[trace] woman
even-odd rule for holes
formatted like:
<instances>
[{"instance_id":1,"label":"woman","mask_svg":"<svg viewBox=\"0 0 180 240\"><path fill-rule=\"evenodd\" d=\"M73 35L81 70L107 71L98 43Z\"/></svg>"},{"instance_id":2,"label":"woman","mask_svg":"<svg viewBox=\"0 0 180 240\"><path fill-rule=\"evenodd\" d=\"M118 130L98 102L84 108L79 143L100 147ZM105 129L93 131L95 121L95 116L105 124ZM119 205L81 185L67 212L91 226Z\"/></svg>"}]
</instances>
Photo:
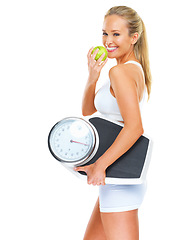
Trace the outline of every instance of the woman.
<instances>
[{"instance_id":1,"label":"woman","mask_svg":"<svg viewBox=\"0 0 180 240\"><path fill-rule=\"evenodd\" d=\"M143 199L146 189L146 184L136 185L123 185L105 184L105 169L109 166L129 149L143 133L143 128L141 116L141 106L146 94L150 95L151 85L151 78L145 29L143 22L136 12L131 8L123 6L111 8L105 16L103 26L103 44L106 48L108 52L108 58L115 58L117 61L117 65L111 68L109 72L109 76L110 82L104 86L95 94L96 84L99 78L101 70L108 60L102 61L104 54L96 61L94 60L98 50L92 54L92 49L89 50L88 57L89 77L85 89L82 106L82 111L84 116L93 114L97 111L115 120L123 122L124 126L114 142L108 149L94 164L83 167L77 167L75 171L86 171L88 178L88 184L99 185L99 197L97 201L85 233L84 240L139 240L138 211Z\"/></svg>"}]
</instances>

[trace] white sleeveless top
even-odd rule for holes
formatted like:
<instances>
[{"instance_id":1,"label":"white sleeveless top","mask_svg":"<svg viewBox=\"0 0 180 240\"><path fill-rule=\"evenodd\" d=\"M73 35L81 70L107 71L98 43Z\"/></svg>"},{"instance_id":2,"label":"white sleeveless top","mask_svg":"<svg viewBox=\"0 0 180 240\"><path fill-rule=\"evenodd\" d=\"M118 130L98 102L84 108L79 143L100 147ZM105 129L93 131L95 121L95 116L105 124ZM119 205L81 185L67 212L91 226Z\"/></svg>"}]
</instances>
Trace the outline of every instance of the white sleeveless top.
<instances>
[{"instance_id":1,"label":"white sleeveless top","mask_svg":"<svg viewBox=\"0 0 180 240\"><path fill-rule=\"evenodd\" d=\"M124 121L120 112L120 110L115 97L111 94L110 89L110 79L106 84L101 87L97 93L94 100L95 107L97 111L106 117L117 121ZM145 88L142 100L139 102L140 110L142 110L143 102L144 104L145 99L147 99L147 91L146 86ZM144 75L143 69L140 63L139 63L135 61L129 61L123 64L125 64L131 63L140 67Z\"/></svg>"}]
</instances>

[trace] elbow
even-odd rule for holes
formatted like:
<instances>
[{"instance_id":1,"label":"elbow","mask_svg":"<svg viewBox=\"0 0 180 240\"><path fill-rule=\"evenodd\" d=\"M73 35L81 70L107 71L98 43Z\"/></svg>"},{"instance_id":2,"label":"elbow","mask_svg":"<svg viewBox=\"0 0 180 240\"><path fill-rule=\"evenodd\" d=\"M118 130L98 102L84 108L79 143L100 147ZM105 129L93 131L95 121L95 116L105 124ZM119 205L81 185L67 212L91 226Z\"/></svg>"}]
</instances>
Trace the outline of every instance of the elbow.
<instances>
[{"instance_id":1,"label":"elbow","mask_svg":"<svg viewBox=\"0 0 180 240\"><path fill-rule=\"evenodd\" d=\"M144 133L144 129L142 125L143 124L138 124L140 125L136 125L135 129L134 127L136 133L137 133L138 138L139 137Z\"/></svg>"},{"instance_id":2,"label":"elbow","mask_svg":"<svg viewBox=\"0 0 180 240\"><path fill-rule=\"evenodd\" d=\"M140 132L140 136L144 133L144 129L142 125L139 130Z\"/></svg>"},{"instance_id":3,"label":"elbow","mask_svg":"<svg viewBox=\"0 0 180 240\"><path fill-rule=\"evenodd\" d=\"M82 115L84 116L88 116L89 115L89 111L88 111L87 107L86 107L82 105Z\"/></svg>"},{"instance_id":4,"label":"elbow","mask_svg":"<svg viewBox=\"0 0 180 240\"><path fill-rule=\"evenodd\" d=\"M87 116L90 115L90 114L87 107L83 106L82 107L82 114L83 116Z\"/></svg>"},{"instance_id":5,"label":"elbow","mask_svg":"<svg viewBox=\"0 0 180 240\"><path fill-rule=\"evenodd\" d=\"M133 119L133 121L128 122L127 125L130 129L132 133L133 134L139 138L144 132L143 124L142 123L141 119Z\"/></svg>"},{"instance_id":6,"label":"elbow","mask_svg":"<svg viewBox=\"0 0 180 240\"><path fill-rule=\"evenodd\" d=\"M142 125L143 124L134 124L130 126L129 127L127 126L128 127L130 132L131 132L131 136L132 135L137 139L144 133L144 129Z\"/></svg>"},{"instance_id":7,"label":"elbow","mask_svg":"<svg viewBox=\"0 0 180 240\"><path fill-rule=\"evenodd\" d=\"M90 115L84 110L82 110L82 114L84 117Z\"/></svg>"},{"instance_id":8,"label":"elbow","mask_svg":"<svg viewBox=\"0 0 180 240\"><path fill-rule=\"evenodd\" d=\"M82 107L82 115L84 116L88 116L94 114L97 110L94 108L90 108L83 106Z\"/></svg>"},{"instance_id":9,"label":"elbow","mask_svg":"<svg viewBox=\"0 0 180 240\"><path fill-rule=\"evenodd\" d=\"M89 116L95 113L97 111L90 111L82 110L82 114L85 118L85 116Z\"/></svg>"}]
</instances>

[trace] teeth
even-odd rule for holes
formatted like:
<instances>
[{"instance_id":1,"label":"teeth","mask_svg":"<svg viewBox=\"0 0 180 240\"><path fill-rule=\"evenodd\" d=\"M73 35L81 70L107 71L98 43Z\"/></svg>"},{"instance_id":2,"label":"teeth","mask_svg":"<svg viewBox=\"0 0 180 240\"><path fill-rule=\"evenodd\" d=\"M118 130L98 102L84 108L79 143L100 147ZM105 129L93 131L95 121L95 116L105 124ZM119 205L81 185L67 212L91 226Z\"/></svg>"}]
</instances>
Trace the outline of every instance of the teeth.
<instances>
[{"instance_id":1,"label":"teeth","mask_svg":"<svg viewBox=\"0 0 180 240\"><path fill-rule=\"evenodd\" d=\"M116 47L107 47L106 46L107 50L112 51L118 48Z\"/></svg>"}]
</instances>

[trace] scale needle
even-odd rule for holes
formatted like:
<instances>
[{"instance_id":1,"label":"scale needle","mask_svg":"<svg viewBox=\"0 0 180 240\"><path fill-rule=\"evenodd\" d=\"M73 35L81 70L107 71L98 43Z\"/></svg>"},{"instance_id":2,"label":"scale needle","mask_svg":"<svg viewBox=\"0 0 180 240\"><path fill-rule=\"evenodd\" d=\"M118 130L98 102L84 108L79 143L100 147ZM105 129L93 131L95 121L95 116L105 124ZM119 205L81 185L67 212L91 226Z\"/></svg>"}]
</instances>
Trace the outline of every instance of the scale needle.
<instances>
[{"instance_id":1,"label":"scale needle","mask_svg":"<svg viewBox=\"0 0 180 240\"><path fill-rule=\"evenodd\" d=\"M81 144L87 146L89 145L87 144L76 141L72 140L69 141L72 143L74 142L75 143Z\"/></svg>"}]
</instances>

